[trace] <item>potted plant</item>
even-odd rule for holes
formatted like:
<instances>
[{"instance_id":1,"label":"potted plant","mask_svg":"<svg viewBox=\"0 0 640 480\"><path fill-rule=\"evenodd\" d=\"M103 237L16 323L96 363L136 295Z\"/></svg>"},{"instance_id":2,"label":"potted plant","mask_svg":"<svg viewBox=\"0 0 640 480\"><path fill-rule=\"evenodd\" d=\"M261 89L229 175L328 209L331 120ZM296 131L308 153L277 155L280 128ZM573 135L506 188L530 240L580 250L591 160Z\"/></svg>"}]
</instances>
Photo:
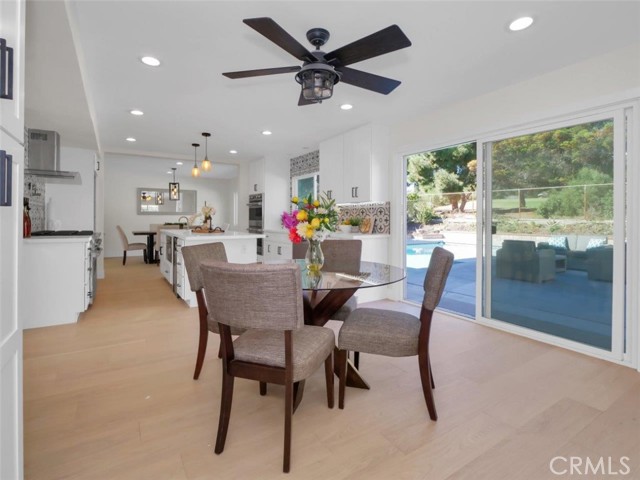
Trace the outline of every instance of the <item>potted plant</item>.
<instances>
[{"instance_id":1,"label":"potted plant","mask_svg":"<svg viewBox=\"0 0 640 480\"><path fill-rule=\"evenodd\" d=\"M351 232L354 233L359 233L359 228L363 220L359 217L352 217L349 219L349 223L351 227Z\"/></svg>"},{"instance_id":2,"label":"potted plant","mask_svg":"<svg viewBox=\"0 0 640 480\"><path fill-rule=\"evenodd\" d=\"M342 233L350 233L351 231L351 227L350 220L351 219L347 218L346 219L345 218L340 226L339 224L339 228Z\"/></svg>"}]
</instances>

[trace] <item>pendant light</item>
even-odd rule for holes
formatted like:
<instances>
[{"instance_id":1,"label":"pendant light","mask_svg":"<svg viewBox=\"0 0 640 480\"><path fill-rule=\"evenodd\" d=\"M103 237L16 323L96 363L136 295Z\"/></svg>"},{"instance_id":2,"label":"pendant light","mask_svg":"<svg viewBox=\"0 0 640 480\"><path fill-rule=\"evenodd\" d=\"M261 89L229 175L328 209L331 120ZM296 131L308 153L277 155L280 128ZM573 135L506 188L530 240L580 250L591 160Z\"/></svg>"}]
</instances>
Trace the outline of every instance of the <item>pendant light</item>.
<instances>
[{"instance_id":1,"label":"pendant light","mask_svg":"<svg viewBox=\"0 0 640 480\"><path fill-rule=\"evenodd\" d=\"M198 167L197 160L197 149L200 145L196 143L191 144L194 148L194 165L192 169L192 177L199 177L200 175L200 171Z\"/></svg>"},{"instance_id":2,"label":"pendant light","mask_svg":"<svg viewBox=\"0 0 640 480\"><path fill-rule=\"evenodd\" d=\"M172 167L173 173L173 182L169 182L169 200L175 201L180 200L180 186L178 182L176 182L175 174L176 168L177 167Z\"/></svg>"},{"instance_id":3,"label":"pendant light","mask_svg":"<svg viewBox=\"0 0 640 480\"><path fill-rule=\"evenodd\" d=\"M208 158L208 143L207 141L211 134L203 131L202 136L205 137L205 155L204 159L201 164L202 170L205 171L210 171L212 166L211 163Z\"/></svg>"}]
</instances>

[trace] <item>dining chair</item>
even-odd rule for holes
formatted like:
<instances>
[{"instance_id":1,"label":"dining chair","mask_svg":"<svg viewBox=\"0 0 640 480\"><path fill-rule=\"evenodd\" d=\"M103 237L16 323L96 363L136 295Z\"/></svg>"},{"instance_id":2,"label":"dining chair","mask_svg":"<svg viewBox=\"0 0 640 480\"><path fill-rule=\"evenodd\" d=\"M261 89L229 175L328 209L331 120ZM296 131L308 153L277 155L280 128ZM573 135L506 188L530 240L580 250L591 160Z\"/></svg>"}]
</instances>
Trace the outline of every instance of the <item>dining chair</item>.
<instances>
[{"instance_id":1,"label":"dining chair","mask_svg":"<svg viewBox=\"0 0 640 480\"><path fill-rule=\"evenodd\" d=\"M224 244L220 242L182 247L181 251L191 290L195 293L198 307L199 319L199 343L196 364L193 379L198 380L203 364L208 341L209 331L219 334L219 330L217 322L208 320L208 310L203 291L204 284L200 267L200 263L205 260L211 260L227 262L226 250ZM245 331L240 329L233 329L232 334L237 335ZM218 356L222 357L222 351L220 346Z\"/></svg>"},{"instance_id":2,"label":"dining chair","mask_svg":"<svg viewBox=\"0 0 640 480\"><path fill-rule=\"evenodd\" d=\"M334 404L332 355L335 339L333 330L323 327L305 325L300 270L296 264L234 264L221 262L203 261L201 265L206 300L209 307L209 320L219 324L223 356L222 395L215 451L218 455L224 450L231 410L234 381L235 377L285 385L285 425L283 471L288 473L290 466L291 442L291 431L294 397L294 383L305 380L324 362L328 405L332 409ZM232 328L247 329L233 341Z\"/></svg>"},{"instance_id":3,"label":"dining chair","mask_svg":"<svg viewBox=\"0 0 640 480\"><path fill-rule=\"evenodd\" d=\"M324 256L324 264L322 270L332 272L338 272L356 275L360 274L360 266L362 247L362 241L353 239L333 239L324 241L321 246ZM331 320L343 321L358 307L357 298L353 295L339 310L332 315ZM308 248L306 243L293 244L293 259L304 259ZM354 351L354 364L357 369L359 366L359 352Z\"/></svg>"},{"instance_id":4,"label":"dining chair","mask_svg":"<svg viewBox=\"0 0 640 480\"><path fill-rule=\"evenodd\" d=\"M127 251L143 250L143 258L145 263L147 263L147 248L145 243L138 242L134 243L129 243L126 235L119 224L116 228L119 234L123 248L123 265L126 265Z\"/></svg>"},{"instance_id":5,"label":"dining chair","mask_svg":"<svg viewBox=\"0 0 640 480\"><path fill-rule=\"evenodd\" d=\"M433 251L425 278L423 303L419 317L406 313L382 309L358 308L344 321L338 336L338 348L335 359L339 378L339 408L344 409L347 363L347 351L357 351L393 357L413 356L417 354L423 393L430 417L434 422L438 419L432 390L435 386L430 363L429 350L429 342L433 311L440 301L454 258L452 253L440 247L436 247Z\"/></svg>"}]
</instances>

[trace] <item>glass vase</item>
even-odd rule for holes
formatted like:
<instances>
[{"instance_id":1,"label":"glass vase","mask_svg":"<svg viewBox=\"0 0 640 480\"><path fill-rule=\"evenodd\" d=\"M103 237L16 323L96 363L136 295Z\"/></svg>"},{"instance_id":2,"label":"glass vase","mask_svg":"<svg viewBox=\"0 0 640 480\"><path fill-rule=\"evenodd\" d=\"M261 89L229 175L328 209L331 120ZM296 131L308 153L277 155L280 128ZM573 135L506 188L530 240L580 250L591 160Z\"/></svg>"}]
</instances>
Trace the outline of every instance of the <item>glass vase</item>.
<instances>
[{"instance_id":1,"label":"glass vase","mask_svg":"<svg viewBox=\"0 0 640 480\"><path fill-rule=\"evenodd\" d=\"M317 240L309 239L307 252L305 258L307 269L311 272L319 272L324 264L324 255L321 248L321 241Z\"/></svg>"}]
</instances>

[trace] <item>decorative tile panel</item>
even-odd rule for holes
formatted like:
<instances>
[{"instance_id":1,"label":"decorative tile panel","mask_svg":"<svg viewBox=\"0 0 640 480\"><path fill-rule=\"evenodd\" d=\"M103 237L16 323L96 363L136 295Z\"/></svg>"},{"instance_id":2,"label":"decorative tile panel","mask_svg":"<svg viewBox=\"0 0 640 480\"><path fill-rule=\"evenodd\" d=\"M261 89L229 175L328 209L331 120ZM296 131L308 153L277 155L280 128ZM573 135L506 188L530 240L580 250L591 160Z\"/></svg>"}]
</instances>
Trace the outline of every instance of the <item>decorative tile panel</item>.
<instances>
[{"instance_id":1,"label":"decorative tile panel","mask_svg":"<svg viewBox=\"0 0 640 480\"><path fill-rule=\"evenodd\" d=\"M347 218L356 216L362 218L369 217L374 220L374 225L372 233L381 234L390 234L390 202L364 202L362 203L353 203L339 204L340 210L340 214L339 218L340 222Z\"/></svg>"},{"instance_id":2,"label":"decorative tile panel","mask_svg":"<svg viewBox=\"0 0 640 480\"><path fill-rule=\"evenodd\" d=\"M290 178L302 175L319 172L319 149L300 156L292 158L290 161Z\"/></svg>"},{"instance_id":3,"label":"decorative tile panel","mask_svg":"<svg viewBox=\"0 0 640 480\"><path fill-rule=\"evenodd\" d=\"M45 230L45 184L42 178L27 174L24 177L24 197L29 199L30 215L32 226L32 231Z\"/></svg>"}]
</instances>

